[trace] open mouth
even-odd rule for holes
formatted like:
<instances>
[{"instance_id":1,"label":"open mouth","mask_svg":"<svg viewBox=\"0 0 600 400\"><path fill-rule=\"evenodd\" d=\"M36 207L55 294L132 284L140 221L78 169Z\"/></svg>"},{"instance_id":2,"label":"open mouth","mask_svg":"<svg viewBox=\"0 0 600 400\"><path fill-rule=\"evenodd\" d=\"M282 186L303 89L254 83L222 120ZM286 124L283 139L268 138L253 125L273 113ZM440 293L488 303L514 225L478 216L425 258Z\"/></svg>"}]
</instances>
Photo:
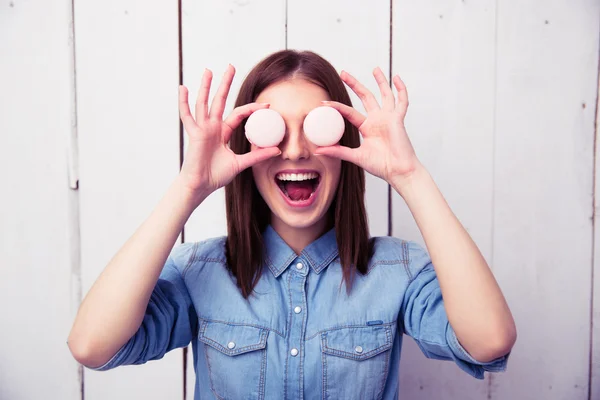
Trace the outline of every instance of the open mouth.
<instances>
[{"instance_id":1,"label":"open mouth","mask_svg":"<svg viewBox=\"0 0 600 400\"><path fill-rule=\"evenodd\" d=\"M305 173L278 173L275 178L275 180L282 193L292 202L305 202L313 197L319 185L321 178L319 173L315 172L307 172Z\"/></svg>"}]
</instances>

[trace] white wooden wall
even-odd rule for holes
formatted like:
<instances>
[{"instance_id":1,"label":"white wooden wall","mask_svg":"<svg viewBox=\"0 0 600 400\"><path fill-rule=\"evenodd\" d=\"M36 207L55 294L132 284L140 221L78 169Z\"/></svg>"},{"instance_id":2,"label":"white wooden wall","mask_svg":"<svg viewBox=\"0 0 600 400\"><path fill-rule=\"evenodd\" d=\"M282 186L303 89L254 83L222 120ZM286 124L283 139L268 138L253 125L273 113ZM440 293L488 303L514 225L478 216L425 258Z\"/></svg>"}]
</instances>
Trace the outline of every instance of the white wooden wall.
<instances>
[{"instance_id":1,"label":"white wooden wall","mask_svg":"<svg viewBox=\"0 0 600 400\"><path fill-rule=\"evenodd\" d=\"M149 2L141 0L110 0L104 1L80 0L75 2L75 18L80 185L81 261L83 293L87 292L103 268L118 249L149 214L176 175L179 167L179 134L177 95L179 78L178 9L176 2ZM104 372L84 370L85 400L147 398L165 399L183 397L182 378L183 365L181 349L166 355L160 363L148 363L138 368L130 367Z\"/></svg>"},{"instance_id":2,"label":"white wooden wall","mask_svg":"<svg viewBox=\"0 0 600 400\"><path fill-rule=\"evenodd\" d=\"M74 120L72 17L69 1L3 1L0 6L0 180L1 184L0 231L0 400L22 400L49 398L70 400L79 398L80 384L78 366L68 352L66 341L79 296L79 236L76 230L78 215L78 193L72 189L76 181L74 152L69 151Z\"/></svg>"},{"instance_id":3,"label":"white wooden wall","mask_svg":"<svg viewBox=\"0 0 600 400\"><path fill-rule=\"evenodd\" d=\"M426 360L410 339L406 339L401 366L401 399L600 399L600 233L595 219L600 211L595 193L600 185L594 156L596 141L600 2L596 0L445 1L439 0L344 0L210 0L163 2L67 0L6 0L0 7L0 172L4 188L0 210L2 263L0 270L0 399L58 398L63 399L192 398L194 381L191 351L185 367L182 350L173 351L160 361L101 373L78 369L65 344L77 305L107 262L150 212L178 172L180 147L176 89L181 77L194 95L204 68L212 69L217 83L229 62L238 69L227 111L231 111L239 85L252 66L269 53L284 48L309 49L324 55L338 70L347 69L375 91L371 71L378 65L388 74L399 73L407 83L411 104L407 119L408 131L419 155L494 270L515 317L519 335L507 372L476 381L449 363ZM402 199L394 193L388 215L388 186L369 176L367 198L372 235L386 235L391 222L393 235L423 242ZM219 190L197 209L184 229L186 242L225 234L224 194Z\"/></svg>"},{"instance_id":4,"label":"white wooden wall","mask_svg":"<svg viewBox=\"0 0 600 400\"><path fill-rule=\"evenodd\" d=\"M460 399L587 399L589 395L590 307L592 268L592 220L594 117L597 92L599 3L590 1L565 2L553 1L408 2L396 2L394 59L399 71L405 75L412 100L407 127L418 153L429 168L455 212L479 245L499 281L516 320L519 336L506 374L488 376L483 384L474 382L447 364L430 365L418 361L420 356L415 346L406 349L402 363L405 372L401 382L411 398ZM400 198L394 196L394 233L418 237L416 227ZM405 373L413 367L416 373Z\"/></svg>"}]
</instances>

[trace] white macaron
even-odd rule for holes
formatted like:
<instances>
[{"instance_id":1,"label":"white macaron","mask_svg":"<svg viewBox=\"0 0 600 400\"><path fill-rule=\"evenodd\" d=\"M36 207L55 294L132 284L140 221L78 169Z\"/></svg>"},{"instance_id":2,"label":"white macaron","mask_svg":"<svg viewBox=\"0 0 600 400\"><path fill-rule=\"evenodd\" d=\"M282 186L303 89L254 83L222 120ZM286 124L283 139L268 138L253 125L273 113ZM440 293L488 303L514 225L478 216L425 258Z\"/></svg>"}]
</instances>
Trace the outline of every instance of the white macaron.
<instances>
[{"instance_id":1,"label":"white macaron","mask_svg":"<svg viewBox=\"0 0 600 400\"><path fill-rule=\"evenodd\" d=\"M270 109L259 109L251 114L245 125L245 134L249 142L259 147L271 147L276 146L283 140L285 133L285 122L279 113Z\"/></svg>"},{"instance_id":2,"label":"white macaron","mask_svg":"<svg viewBox=\"0 0 600 400\"><path fill-rule=\"evenodd\" d=\"M304 121L303 126L304 132L306 136L310 141L318 146L332 146L339 142L345 130L345 124L342 115L334 108L327 106L320 106L309 112Z\"/></svg>"}]
</instances>

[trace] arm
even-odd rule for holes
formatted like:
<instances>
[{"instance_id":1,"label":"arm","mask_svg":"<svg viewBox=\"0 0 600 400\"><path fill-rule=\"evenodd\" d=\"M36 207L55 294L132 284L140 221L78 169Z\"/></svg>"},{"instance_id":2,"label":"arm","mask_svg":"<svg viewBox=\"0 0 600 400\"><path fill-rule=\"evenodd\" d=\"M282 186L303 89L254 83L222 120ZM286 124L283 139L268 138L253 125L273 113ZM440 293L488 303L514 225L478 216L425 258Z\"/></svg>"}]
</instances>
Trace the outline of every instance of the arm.
<instances>
[{"instance_id":1,"label":"arm","mask_svg":"<svg viewBox=\"0 0 600 400\"><path fill-rule=\"evenodd\" d=\"M393 180L392 186L405 200L423 236L440 284L446 312L451 325L464 348L477 360L483 362L491 361L508 353L516 340L516 329L511 313L502 293L491 271L476 245L450 209L433 180L426 170L419 164L412 174L401 179Z\"/></svg>"},{"instance_id":2,"label":"arm","mask_svg":"<svg viewBox=\"0 0 600 400\"><path fill-rule=\"evenodd\" d=\"M235 71L233 67L229 65L208 112L208 98L213 74L207 69L204 74L196 103L195 118L190 113L187 88L181 86L179 97L180 118L189 137L189 143L184 162L178 177L149 217L110 261L85 297L78 312L68 339L69 348L78 362L91 367L98 367L110 359L140 328L150 299L170 251L185 223L195 208L213 191L227 184L241 171L259 162L280 154L279 148L266 148L239 155L233 153L228 146L229 139L235 128L254 111L269 106L252 103L236 108L226 120L222 120L227 96ZM162 325L177 319L165 315ZM175 307L159 313L174 313ZM170 341L166 335L159 340ZM166 348L161 342L159 348Z\"/></svg>"},{"instance_id":3,"label":"arm","mask_svg":"<svg viewBox=\"0 0 600 400\"><path fill-rule=\"evenodd\" d=\"M409 241L402 241L398 246L402 248L401 257L406 262L405 266L409 272L409 282L404 293L398 323L399 330L414 339L425 356L432 359L451 360L461 369L477 379L484 379L484 371L493 372L505 371L508 359L508 355L489 361L481 361L476 359L461 345L453 328L448 319L439 280L429 254L425 248L415 242Z\"/></svg>"},{"instance_id":4,"label":"arm","mask_svg":"<svg viewBox=\"0 0 600 400\"><path fill-rule=\"evenodd\" d=\"M107 362L135 333L141 325L150 297L167 258L183 226L193 211L195 202L192 196L187 193L180 181L176 180L150 216L138 229L107 265L86 296L80 307L68 339L69 348L76 359L81 363L89 367L98 367Z\"/></svg>"},{"instance_id":5,"label":"arm","mask_svg":"<svg viewBox=\"0 0 600 400\"><path fill-rule=\"evenodd\" d=\"M335 102L325 102L335 108L351 123L358 128L363 137L361 147L354 149L341 146L324 147L317 150L318 154L336 157L355 163L374 175L386 180L405 200L415 219L430 253L440 286L448 319L460 342L475 359L485 362L507 354L516 340L516 328L507 304L490 269L473 241L452 212L432 179L416 156L405 129L404 121L408 106L406 87L398 76L394 77L393 82L398 92L397 102L385 76L378 67L373 74L379 86L382 98L381 107L370 91L348 73L342 71L341 78L360 98L367 112L366 117L348 105Z\"/></svg>"}]
</instances>

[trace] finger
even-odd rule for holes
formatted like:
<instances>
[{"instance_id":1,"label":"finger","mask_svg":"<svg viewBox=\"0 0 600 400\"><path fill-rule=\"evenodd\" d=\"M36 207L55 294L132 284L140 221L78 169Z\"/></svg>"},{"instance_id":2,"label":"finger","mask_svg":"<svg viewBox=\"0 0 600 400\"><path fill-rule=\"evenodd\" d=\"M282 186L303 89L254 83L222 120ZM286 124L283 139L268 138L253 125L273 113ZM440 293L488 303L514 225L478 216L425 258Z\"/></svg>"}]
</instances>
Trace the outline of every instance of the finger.
<instances>
[{"instance_id":1,"label":"finger","mask_svg":"<svg viewBox=\"0 0 600 400\"><path fill-rule=\"evenodd\" d=\"M358 128L363 124L367 117L364 116L354 108L338 102L332 101L322 101L323 104L334 108L339 111L341 115L347 119L351 124Z\"/></svg>"},{"instance_id":2,"label":"finger","mask_svg":"<svg viewBox=\"0 0 600 400\"><path fill-rule=\"evenodd\" d=\"M359 148L351 148L344 146L338 145L334 145L336 146L322 147L317 148L314 152L315 155L323 155L338 158L359 165L358 161L359 159Z\"/></svg>"},{"instance_id":3,"label":"finger","mask_svg":"<svg viewBox=\"0 0 600 400\"><path fill-rule=\"evenodd\" d=\"M201 83L196 102L195 109L195 113L196 121L208 118L208 101L210 90L211 83L212 79L212 73L209 69L205 69L202 78Z\"/></svg>"},{"instance_id":4,"label":"finger","mask_svg":"<svg viewBox=\"0 0 600 400\"><path fill-rule=\"evenodd\" d=\"M277 147L270 147L268 148L260 148L241 155L236 155L240 169L240 171L273 157L277 156L281 154L281 150Z\"/></svg>"},{"instance_id":5,"label":"finger","mask_svg":"<svg viewBox=\"0 0 600 400\"><path fill-rule=\"evenodd\" d=\"M235 72L235 68L230 64L229 64L224 74L218 89L212 102L209 114L209 117L217 119L222 119L223 114L226 103L227 98Z\"/></svg>"},{"instance_id":6,"label":"finger","mask_svg":"<svg viewBox=\"0 0 600 400\"><path fill-rule=\"evenodd\" d=\"M391 88L382 70L378 66L373 72L375 79L378 84L382 98L382 105L384 109L389 110L393 110L395 105L394 104L394 96Z\"/></svg>"},{"instance_id":7,"label":"finger","mask_svg":"<svg viewBox=\"0 0 600 400\"><path fill-rule=\"evenodd\" d=\"M179 110L180 118L183 124L186 131L189 132L196 124L194 119L191 114L189 106L188 97L188 90L185 86L181 85L179 87Z\"/></svg>"},{"instance_id":8,"label":"finger","mask_svg":"<svg viewBox=\"0 0 600 400\"><path fill-rule=\"evenodd\" d=\"M395 86L398 92L397 109L401 112L406 113L409 103L407 91L406 87L404 83L397 74L393 79L394 86Z\"/></svg>"},{"instance_id":9,"label":"finger","mask_svg":"<svg viewBox=\"0 0 600 400\"><path fill-rule=\"evenodd\" d=\"M379 108L379 104L378 104L376 99L372 93L354 77L345 71L342 71L340 75L341 79L355 92L362 102L367 112L371 110Z\"/></svg>"},{"instance_id":10,"label":"finger","mask_svg":"<svg viewBox=\"0 0 600 400\"><path fill-rule=\"evenodd\" d=\"M235 108L232 112L224 121L225 126L224 139L225 143L228 142L234 130L241 124L243 120L251 115L256 110L270 107L270 103L250 103L245 105Z\"/></svg>"}]
</instances>

